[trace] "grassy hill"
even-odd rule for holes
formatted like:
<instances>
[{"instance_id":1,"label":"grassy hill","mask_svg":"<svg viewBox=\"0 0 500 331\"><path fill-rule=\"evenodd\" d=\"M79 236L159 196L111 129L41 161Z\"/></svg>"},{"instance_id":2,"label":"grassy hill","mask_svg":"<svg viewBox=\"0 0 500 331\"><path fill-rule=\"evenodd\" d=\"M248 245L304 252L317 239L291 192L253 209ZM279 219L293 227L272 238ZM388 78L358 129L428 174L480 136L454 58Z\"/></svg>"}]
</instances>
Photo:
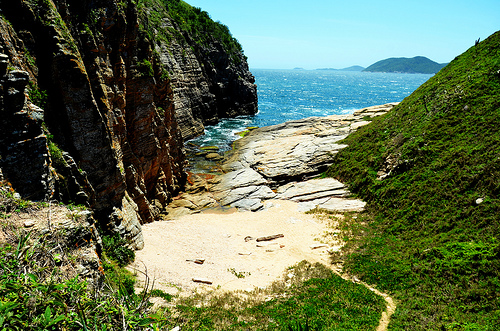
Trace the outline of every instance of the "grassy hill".
<instances>
[{"instance_id":1,"label":"grassy hill","mask_svg":"<svg viewBox=\"0 0 500 331\"><path fill-rule=\"evenodd\" d=\"M369 72L387 72L410 73L415 73L432 74L436 73L443 68L447 64L440 64L433 61L425 57L419 56L412 58L391 58L379 61L371 65L362 71Z\"/></svg>"},{"instance_id":2,"label":"grassy hill","mask_svg":"<svg viewBox=\"0 0 500 331\"><path fill-rule=\"evenodd\" d=\"M366 225L358 234L346 262L347 269L367 282L377 284L380 289L391 292L399 302L389 329L434 330L497 330L500 325L500 104L500 31L458 57L385 116L378 118L345 140L349 146L337 155L335 164L327 174L349 183L350 189L368 202L368 209L363 218Z\"/></svg>"}]
</instances>

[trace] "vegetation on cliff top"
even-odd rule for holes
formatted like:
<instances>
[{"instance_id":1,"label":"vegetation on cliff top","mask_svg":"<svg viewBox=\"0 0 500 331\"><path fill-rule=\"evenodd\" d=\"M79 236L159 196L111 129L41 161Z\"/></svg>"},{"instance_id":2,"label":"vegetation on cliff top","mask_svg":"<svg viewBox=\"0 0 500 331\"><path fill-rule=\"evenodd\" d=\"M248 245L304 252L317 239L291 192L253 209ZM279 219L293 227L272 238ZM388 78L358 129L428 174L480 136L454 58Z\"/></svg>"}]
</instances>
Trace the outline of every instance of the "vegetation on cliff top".
<instances>
[{"instance_id":1,"label":"vegetation on cliff top","mask_svg":"<svg viewBox=\"0 0 500 331\"><path fill-rule=\"evenodd\" d=\"M347 270L369 283L376 284L383 290L392 292L399 302L390 329L435 330L497 330L500 323L500 138L498 132L500 118L500 31L458 57L386 115L377 119L344 140L350 146L338 153L335 163L326 173L349 184L350 189L369 203L364 217L368 224L363 235L353 242L346 263Z\"/></svg>"},{"instance_id":2,"label":"vegetation on cliff top","mask_svg":"<svg viewBox=\"0 0 500 331\"><path fill-rule=\"evenodd\" d=\"M447 64L440 64L433 61L425 57L418 56L413 58L391 58L379 61L371 65L362 71L369 72L376 72L413 73L432 74L436 73L443 68Z\"/></svg>"},{"instance_id":3,"label":"vegetation on cliff top","mask_svg":"<svg viewBox=\"0 0 500 331\"><path fill-rule=\"evenodd\" d=\"M143 26L143 30L148 34L151 40L161 40L168 43L174 38L181 44L185 44L188 37L197 45L201 47L207 47L215 41L220 42L226 52L236 64L241 62L240 56L243 56L243 50L240 44L231 34L227 26L219 22L216 22L211 19L208 13L181 0L138 0L137 4ZM181 32L175 29L169 28L163 20L167 17L171 18L174 23L178 26Z\"/></svg>"}]
</instances>

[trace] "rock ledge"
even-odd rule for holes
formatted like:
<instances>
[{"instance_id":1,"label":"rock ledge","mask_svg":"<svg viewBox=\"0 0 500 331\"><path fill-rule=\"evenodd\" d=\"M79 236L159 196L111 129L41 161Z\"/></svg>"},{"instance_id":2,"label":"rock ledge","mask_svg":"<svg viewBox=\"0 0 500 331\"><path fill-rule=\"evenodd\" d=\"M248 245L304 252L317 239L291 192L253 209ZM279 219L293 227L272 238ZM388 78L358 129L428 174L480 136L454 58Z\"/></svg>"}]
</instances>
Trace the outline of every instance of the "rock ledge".
<instances>
[{"instance_id":1,"label":"rock ledge","mask_svg":"<svg viewBox=\"0 0 500 331\"><path fill-rule=\"evenodd\" d=\"M276 199L298 201L301 212L318 208L334 211L361 211L366 204L359 200L349 199L350 194L345 185L332 178L312 179L327 169L333 162L335 153L347 146L339 142L352 132L369 123L371 118L382 115L392 109L398 103L391 103L385 105L370 107L355 111L352 115L336 115L325 117L313 117L256 129L243 138L235 142L234 150L221 165L226 173L207 182L205 196L208 192L213 205L235 207L241 210L257 211L264 208L263 200ZM197 209L191 209L192 213Z\"/></svg>"}]
</instances>

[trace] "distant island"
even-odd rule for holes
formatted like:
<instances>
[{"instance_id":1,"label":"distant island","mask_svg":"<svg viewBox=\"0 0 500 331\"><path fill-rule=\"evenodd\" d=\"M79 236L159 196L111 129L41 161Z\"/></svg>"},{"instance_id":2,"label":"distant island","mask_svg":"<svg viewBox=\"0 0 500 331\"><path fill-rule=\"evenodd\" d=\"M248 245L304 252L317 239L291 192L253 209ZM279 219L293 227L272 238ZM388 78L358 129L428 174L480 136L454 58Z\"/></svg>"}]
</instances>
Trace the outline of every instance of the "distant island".
<instances>
[{"instance_id":1,"label":"distant island","mask_svg":"<svg viewBox=\"0 0 500 331\"><path fill-rule=\"evenodd\" d=\"M327 68L320 68L316 70L324 70L341 71L362 71L366 68L358 65L354 65L346 68L341 69Z\"/></svg>"},{"instance_id":2,"label":"distant island","mask_svg":"<svg viewBox=\"0 0 500 331\"><path fill-rule=\"evenodd\" d=\"M411 73L434 74L441 70L448 63L440 64L422 56L417 56L413 58L391 58L379 61L371 65L367 68L362 71L367 72L375 72L398 73Z\"/></svg>"}]
</instances>

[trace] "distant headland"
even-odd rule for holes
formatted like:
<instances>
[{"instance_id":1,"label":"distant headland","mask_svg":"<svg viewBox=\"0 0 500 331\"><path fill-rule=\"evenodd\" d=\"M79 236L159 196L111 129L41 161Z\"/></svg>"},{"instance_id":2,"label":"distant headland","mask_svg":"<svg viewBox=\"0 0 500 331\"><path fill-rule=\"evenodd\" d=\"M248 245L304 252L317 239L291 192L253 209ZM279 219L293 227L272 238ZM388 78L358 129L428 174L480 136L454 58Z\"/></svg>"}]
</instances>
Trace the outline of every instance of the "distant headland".
<instances>
[{"instance_id":1,"label":"distant headland","mask_svg":"<svg viewBox=\"0 0 500 331\"><path fill-rule=\"evenodd\" d=\"M431 60L429 58L421 56L417 56L412 58L390 58L379 61L371 65L366 68L362 66L356 65L340 69L330 68L319 68L315 70L334 71L374 72L393 73L412 73L431 74L435 74L448 64L444 63L441 64Z\"/></svg>"},{"instance_id":2,"label":"distant headland","mask_svg":"<svg viewBox=\"0 0 500 331\"><path fill-rule=\"evenodd\" d=\"M398 73L413 73L430 74L434 74L441 70L448 63L441 64L433 61L425 57L421 56L417 56L412 58L390 58L383 60L377 62L371 65L367 68L362 71L367 72L375 72Z\"/></svg>"}]
</instances>

